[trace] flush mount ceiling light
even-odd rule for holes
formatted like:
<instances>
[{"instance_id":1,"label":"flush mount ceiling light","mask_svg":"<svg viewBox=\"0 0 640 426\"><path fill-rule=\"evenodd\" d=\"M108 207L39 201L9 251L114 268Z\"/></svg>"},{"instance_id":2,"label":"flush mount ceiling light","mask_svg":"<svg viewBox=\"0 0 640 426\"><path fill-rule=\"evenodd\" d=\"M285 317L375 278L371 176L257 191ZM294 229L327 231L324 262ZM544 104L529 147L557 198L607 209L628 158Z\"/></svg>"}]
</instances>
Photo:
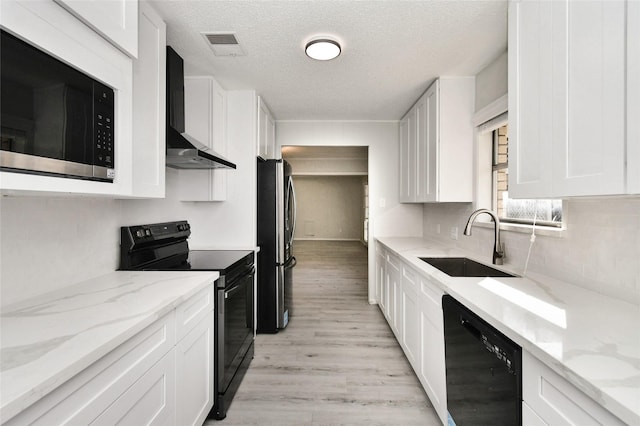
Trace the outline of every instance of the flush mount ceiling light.
<instances>
[{"instance_id":1,"label":"flush mount ceiling light","mask_svg":"<svg viewBox=\"0 0 640 426\"><path fill-rule=\"evenodd\" d=\"M316 39L308 42L305 47L305 53L312 59L324 61L333 59L340 55L341 51L341 46L337 41L326 38Z\"/></svg>"}]
</instances>

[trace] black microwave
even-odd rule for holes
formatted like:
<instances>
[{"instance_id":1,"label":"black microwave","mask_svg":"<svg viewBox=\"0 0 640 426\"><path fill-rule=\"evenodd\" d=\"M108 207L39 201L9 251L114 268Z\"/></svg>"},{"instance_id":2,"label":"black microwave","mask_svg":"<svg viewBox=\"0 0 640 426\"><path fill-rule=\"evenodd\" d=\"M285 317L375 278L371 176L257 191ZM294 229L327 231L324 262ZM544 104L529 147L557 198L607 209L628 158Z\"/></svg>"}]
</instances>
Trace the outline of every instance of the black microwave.
<instances>
[{"instance_id":1,"label":"black microwave","mask_svg":"<svg viewBox=\"0 0 640 426\"><path fill-rule=\"evenodd\" d=\"M115 175L114 90L109 87L5 31L0 29L0 70L1 74L0 97L0 170L10 172L40 174L98 181L113 182Z\"/></svg>"}]
</instances>

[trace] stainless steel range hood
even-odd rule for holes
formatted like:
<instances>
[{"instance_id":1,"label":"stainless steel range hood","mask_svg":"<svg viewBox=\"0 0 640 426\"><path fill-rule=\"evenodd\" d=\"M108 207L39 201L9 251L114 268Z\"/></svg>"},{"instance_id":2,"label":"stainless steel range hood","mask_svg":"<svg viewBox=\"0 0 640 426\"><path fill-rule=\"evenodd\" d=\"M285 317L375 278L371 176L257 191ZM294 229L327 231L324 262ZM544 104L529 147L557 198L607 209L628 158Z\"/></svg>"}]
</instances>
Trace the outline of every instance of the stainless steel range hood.
<instances>
[{"instance_id":1,"label":"stainless steel range hood","mask_svg":"<svg viewBox=\"0 0 640 426\"><path fill-rule=\"evenodd\" d=\"M185 133L184 100L184 67L182 58L171 47L167 45L167 90L166 95L167 99L166 160L166 166L178 169L236 169L236 165L212 150L206 145Z\"/></svg>"},{"instance_id":2,"label":"stainless steel range hood","mask_svg":"<svg viewBox=\"0 0 640 426\"><path fill-rule=\"evenodd\" d=\"M236 165L213 151L207 146L194 139L185 133L180 133L172 127L167 127L167 149L166 166L179 169L215 169L219 168L232 169L236 169Z\"/></svg>"}]
</instances>

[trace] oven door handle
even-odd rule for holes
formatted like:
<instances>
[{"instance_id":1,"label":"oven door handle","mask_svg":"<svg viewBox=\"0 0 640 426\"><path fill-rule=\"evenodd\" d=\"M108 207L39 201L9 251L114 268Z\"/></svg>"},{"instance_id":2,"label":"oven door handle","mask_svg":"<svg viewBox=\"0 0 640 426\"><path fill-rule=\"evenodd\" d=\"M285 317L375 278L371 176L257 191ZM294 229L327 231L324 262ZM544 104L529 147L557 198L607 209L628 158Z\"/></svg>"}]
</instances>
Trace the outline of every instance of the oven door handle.
<instances>
[{"instance_id":1,"label":"oven door handle","mask_svg":"<svg viewBox=\"0 0 640 426\"><path fill-rule=\"evenodd\" d=\"M237 285L230 289L225 291L224 294L224 298L226 301L226 299L244 288L245 287L241 285Z\"/></svg>"}]
</instances>

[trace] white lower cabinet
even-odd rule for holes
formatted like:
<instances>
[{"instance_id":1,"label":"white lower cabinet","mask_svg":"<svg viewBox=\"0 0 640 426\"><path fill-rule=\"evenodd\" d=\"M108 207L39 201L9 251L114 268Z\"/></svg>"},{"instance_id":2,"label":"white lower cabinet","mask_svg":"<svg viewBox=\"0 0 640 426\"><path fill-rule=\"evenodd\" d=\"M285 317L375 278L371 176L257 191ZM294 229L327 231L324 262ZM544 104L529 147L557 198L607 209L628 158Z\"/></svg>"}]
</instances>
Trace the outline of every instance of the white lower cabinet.
<instances>
[{"instance_id":1,"label":"white lower cabinet","mask_svg":"<svg viewBox=\"0 0 640 426\"><path fill-rule=\"evenodd\" d=\"M171 351L175 343L175 316L172 312L139 333L24 411L10 420L6 425L20 425L29 424L46 426L57 424L89 424L96 420L101 413L110 406L142 377L154 365L166 354ZM166 373L172 377L176 374L172 369ZM173 401L170 405L171 413L167 413L173 416Z\"/></svg>"},{"instance_id":2,"label":"white lower cabinet","mask_svg":"<svg viewBox=\"0 0 640 426\"><path fill-rule=\"evenodd\" d=\"M535 426L548 426L533 410L527 403L523 401L522 406L522 425Z\"/></svg>"},{"instance_id":3,"label":"white lower cabinet","mask_svg":"<svg viewBox=\"0 0 640 426\"><path fill-rule=\"evenodd\" d=\"M419 360L416 372L420 381L443 424L447 424L446 372L444 334L444 323L442 307L442 297L444 293L440 288L430 283L424 276L419 276L418 300L419 312Z\"/></svg>"},{"instance_id":4,"label":"white lower cabinet","mask_svg":"<svg viewBox=\"0 0 640 426\"><path fill-rule=\"evenodd\" d=\"M624 423L566 380L552 370L526 351L522 352L523 414L523 426L553 425L551 426L575 425L586 426L605 425L609 426L624 425Z\"/></svg>"},{"instance_id":5,"label":"white lower cabinet","mask_svg":"<svg viewBox=\"0 0 640 426\"><path fill-rule=\"evenodd\" d=\"M444 352L444 327L441 300L444 293L439 287L429 282L427 278L395 255L387 252L383 247L376 246L376 277L379 273L384 278L379 281L380 291L380 307L405 354L413 368L443 424L447 424L446 393L446 372Z\"/></svg>"},{"instance_id":6,"label":"white lower cabinet","mask_svg":"<svg viewBox=\"0 0 640 426\"><path fill-rule=\"evenodd\" d=\"M175 383L176 377L174 369L176 350L174 349L168 353L139 379L110 406L91 423L91 425L150 425L148 426L179 424L175 422Z\"/></svg>"},{"instance_id":7,"label":"white lower cabinet","mask_svg":"<svg viewBox=\"0 0 640 426\"><path fill-rule=\"evenodd\" d=\"M82 425L94 424L99 425L201 425L213 404L213 285L211 285L110 352L16 416L2 424L7 426L34 425L48 426L61 424Z\"/></svg>"},{"instance_id":8,"label":"white lower cabinet","mask_svg":"<svg viewBox=\"0 0 640 426\"><path fill-rule=\"evenodd\" d=\"M375 299L382 309L384 311L386 304L385 288L386 266L386 253L378 243L376 247L375 266Z\"/></svg>"},{"instance_id":9,"label":"white lower cabinet","mask_svg":"<svg viewBox=\"0 0 640 426\"><path fill-rule=\"evenodd\" d=\"M400 332L401 325L400 323L401 311L400 307L401 303L400 295L399 295L401 283L401 265L399 259L394 255L388 253L386 268L386 278L388 289L388 295L386 311L388 322L397 339L401 341Z\"/></svg>"},{"instance_id":10,"label":"white lower cabinet","mask_svg":"<svg viewBox=\"0 0 640 426\"><path fill-rule=\"evenodd\" d=\"M176 425L184 426L193 425L202 425L212 407L214 399L213 354L214 342L213 313L212 309L176 346L176 404L177 408L176 419Z\"/></svg>"},{"instance_id":11,"label":"white lower cabinet","mask_svg":"<svg viewBox=\"0 0 640 426\"><path fill-rule=\"evenodd\" d=\"M419 309L417 289L417 275L415 271L403 265L401 293L401 320L402 326L401 345L411 365L416 369L420 345Z\"/></svg>"}]
</instances>

